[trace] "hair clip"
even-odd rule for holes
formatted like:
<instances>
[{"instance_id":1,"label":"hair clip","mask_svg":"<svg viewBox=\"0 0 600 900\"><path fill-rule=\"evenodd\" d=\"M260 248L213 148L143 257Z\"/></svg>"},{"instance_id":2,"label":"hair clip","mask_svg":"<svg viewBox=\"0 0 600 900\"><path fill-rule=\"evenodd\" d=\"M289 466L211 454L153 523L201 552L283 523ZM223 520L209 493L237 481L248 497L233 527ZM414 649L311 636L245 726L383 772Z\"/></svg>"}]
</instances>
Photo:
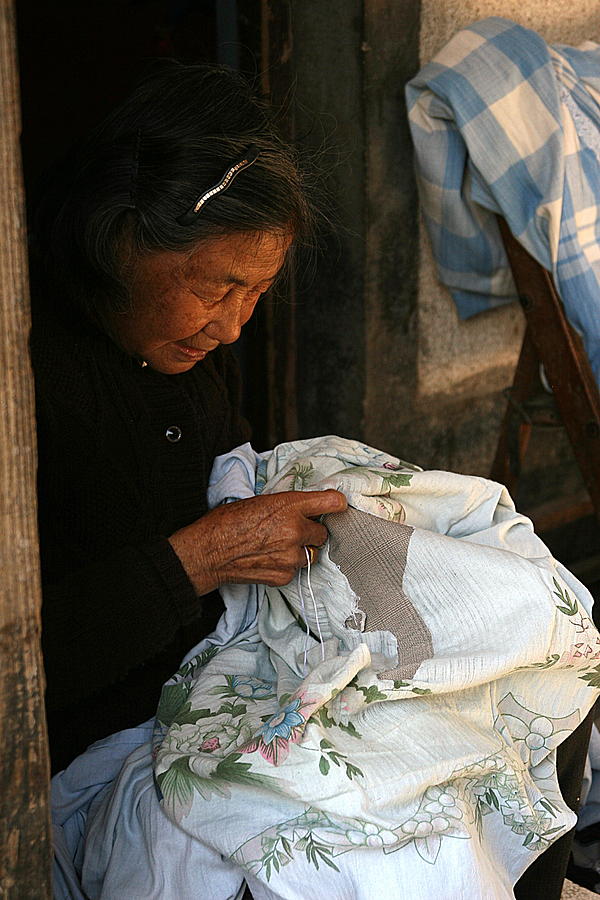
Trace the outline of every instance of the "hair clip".
<instances>
[{"instance_id":1,"label":"hair clip","mask_svg":"<svg viewBox=\"0 0 600 900\"><path fill-rule=\"evenodd\" d=\"M255 145L250 145L243 156L229 167L219 182L201 194L190 209L182 215L178 217L177 222L182 225L186 225L191 224L195 221L195 217L205 204L216 195L227 189L240 172L254 163L259 155L259 152Z\"/></svg>"}]
</instances>

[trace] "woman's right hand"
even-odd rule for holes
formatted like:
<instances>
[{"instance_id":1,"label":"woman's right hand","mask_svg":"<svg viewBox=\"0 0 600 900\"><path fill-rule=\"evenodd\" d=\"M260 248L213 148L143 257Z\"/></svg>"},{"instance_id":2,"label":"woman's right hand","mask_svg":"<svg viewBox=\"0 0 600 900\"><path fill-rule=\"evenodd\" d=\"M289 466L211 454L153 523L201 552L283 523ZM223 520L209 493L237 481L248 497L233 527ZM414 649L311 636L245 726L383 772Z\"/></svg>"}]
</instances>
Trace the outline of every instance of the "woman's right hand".
<instances>
[{"instance_id":1,"label":"woman's right hand","mask_svg":"<svg viewBox=\"0 0 600 900\"><path fill-rule=\"evenodd\" d=\"M335 490L302 492L294 491L259 496L222 505L214 509L200 519L174 533L169 539L198 595L203 595L225 583L260 583L275 586L281 586L289 583L298 569L306 564L305 545L320 546L325 543L328 533L324 525L313 519L324 514L343 511L347 505L345 495Z\"/></svg>"}]
</instances>

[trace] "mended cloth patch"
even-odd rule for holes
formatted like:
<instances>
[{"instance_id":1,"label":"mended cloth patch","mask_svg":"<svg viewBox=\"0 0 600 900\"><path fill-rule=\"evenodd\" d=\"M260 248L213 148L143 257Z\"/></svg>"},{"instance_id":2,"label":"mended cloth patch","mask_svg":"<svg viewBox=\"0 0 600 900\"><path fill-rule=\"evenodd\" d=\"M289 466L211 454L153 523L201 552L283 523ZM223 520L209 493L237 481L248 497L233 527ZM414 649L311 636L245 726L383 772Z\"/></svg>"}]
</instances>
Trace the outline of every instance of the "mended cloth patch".
<instances>
[{"instance_id":1,"label":"mended cloth patch","mask_svg":"<svg viewBox=\"0 0 600 900\"><path fill-rule=\"evenodd\" d=\"M396 637L398 645L398 665L393 669L378 673L378 678L395 679L412 678L422 662L433 656L432 634L403 589L403 580L410 540L414 529L396 522L383 519L350 507L344 512L326 515L323 520L330 533L329 555L346 577L358 600L359 609L364 615L364 627L360 629L369 632L387 630ZM357 628L357 622L353 616L346 621L346 627Z\"/></svg>"}]
</instances>

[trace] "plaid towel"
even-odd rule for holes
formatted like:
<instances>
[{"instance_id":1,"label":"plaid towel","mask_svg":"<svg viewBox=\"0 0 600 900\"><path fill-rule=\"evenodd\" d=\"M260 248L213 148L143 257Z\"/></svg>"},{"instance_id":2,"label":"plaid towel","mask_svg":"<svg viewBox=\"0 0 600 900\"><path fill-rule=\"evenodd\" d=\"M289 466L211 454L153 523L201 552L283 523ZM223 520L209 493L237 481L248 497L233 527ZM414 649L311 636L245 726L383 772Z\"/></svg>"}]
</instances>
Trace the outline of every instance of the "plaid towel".
<instances>
[{"instance_id":1,"label":"plaid towel","mask_svg":"<svg viewBox=\"0 0 600 900\"><path fill-rule=\"evenodd\" d=\"M524 247L552 274L570 322L582 336L596 379L600 381L600 46L588 42L577 49L562 45L548 46L538 34L507 20L493 16L460 31L406 87L410 125L416 152L416 164L423 209L441 280L449 287L462 318L516 299L516 292L494 215L501 214Z\"/></svg>"}]
</instances>

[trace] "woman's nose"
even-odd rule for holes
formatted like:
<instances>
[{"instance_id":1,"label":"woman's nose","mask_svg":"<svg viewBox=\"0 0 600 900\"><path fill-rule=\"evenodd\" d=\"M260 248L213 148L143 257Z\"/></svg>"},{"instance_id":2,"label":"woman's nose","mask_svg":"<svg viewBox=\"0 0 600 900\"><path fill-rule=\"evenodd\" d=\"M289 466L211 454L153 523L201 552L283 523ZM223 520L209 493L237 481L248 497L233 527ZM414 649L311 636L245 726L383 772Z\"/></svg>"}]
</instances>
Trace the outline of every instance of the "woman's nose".
<instances>
[{"instance_id":1,"label":"woman's nose","mask_svg":"<svg viewBox=\"0 0 600 900\"><path fill-rule=\"evenodd\" d=\"M242 314L243 306L243 297L236 297L233 293L215 306L213 316L208 324L203 329L204 333L223 344L233 343L239 338L244 321Z\"/></svg>"}]
</instances>

